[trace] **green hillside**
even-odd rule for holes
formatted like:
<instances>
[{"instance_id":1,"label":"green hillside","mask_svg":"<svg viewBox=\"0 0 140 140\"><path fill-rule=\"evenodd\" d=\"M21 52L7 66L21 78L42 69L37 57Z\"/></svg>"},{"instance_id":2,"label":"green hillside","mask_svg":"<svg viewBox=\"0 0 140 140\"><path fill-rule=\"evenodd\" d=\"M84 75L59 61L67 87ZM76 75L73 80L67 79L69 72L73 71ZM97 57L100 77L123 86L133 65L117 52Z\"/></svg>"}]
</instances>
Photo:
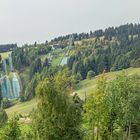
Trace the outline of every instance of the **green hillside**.
<instances>
[{"instance_id":1,"label":"green hillside","mask_svg":"<svg viewBox=\"0 0 140 140\"><path fill-rule=\"evenodd\" d=\"M27 115L34 109L32 108L36 108L37 103L36 99L33 99L30 101L22 103L18 103L15 105L7 109L6 110L6 111L8 115L8 116L12 116L14 113L18 114Z\"/></svg>"},{"instance_id":2,"label":"green hillside","mask_svg":"<svg viewBox=\"0 0 140 140\"><path fill-rule=\"evenodd\" d=\"M97 75L95 78L93 78L90 80L87 79L82 81L77 85L77 89L76 91L83 100L85 98L85 94L86 92L88 96L96 87L96 85L98 77ZM135 75L140 75L140 68L129 68L124 70L127 75L130 76L128 75L132 75L137 74ZM122 72L123 71L115 71L117 72L112 72L106 73L106 76L108 80L110 80L114 78L115 78L116 75Z\"/></svg>"},{"instance_id":3,"label":"green hillside","mask_svg":"<svg viewBox=\"0 0 140 140\"><path fill-rule=\"evenodd\" d=\"M10 116L15 113L25 115L29 114L32 110L32 109L36 108L37 103L36 99L32 99L32 100L27 102L21 103L19 103L15 105L14 106L7 109L6 110L6 111L8 115L9 116ZM96 88L96 85L98 77L97 75L95 78L93 78L90 80L87 79L82 81L77 85L76 90L76 91L81 98L84 99L85 97L85 92L87 96L92 93L95 88ZM140 75L140 68L131 68L124 70L125 71L127 75L133 75L135 74ZM108 80L110 80L114 78L115 78L116 75L122 72L123 71L115 71L117 72L112 72L106 73L106 76Z\"/></svg>"}]
</instances>

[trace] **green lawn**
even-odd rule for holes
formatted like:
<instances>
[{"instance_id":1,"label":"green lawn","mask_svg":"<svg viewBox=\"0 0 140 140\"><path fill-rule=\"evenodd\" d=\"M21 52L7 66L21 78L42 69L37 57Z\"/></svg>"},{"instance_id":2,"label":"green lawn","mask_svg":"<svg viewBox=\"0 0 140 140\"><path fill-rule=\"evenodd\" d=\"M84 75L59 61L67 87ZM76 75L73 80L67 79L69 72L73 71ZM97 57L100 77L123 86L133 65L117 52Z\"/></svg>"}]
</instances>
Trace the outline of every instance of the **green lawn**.
<instances>
[{"instance_id":1,"label":"green lawn","mask_svg":"<svg viewBox=\"0 0 140 140\"><path fill-rule=\"evenodd\" d=\"M27 102L21 103L19 103L15 105L14 106L7 109L6 110L6 111L9 117L10 116L15 112L15 113L24 115L28 114L33 110L31 109L36 108L37 104L36 98L32 100ZM85 95L85 91L87 96L93 92L95 90L98 77L97 75L96 77L90 80L87 79L80 82L77 86L76 91L81 98L84 99ZM128 76L135 74L140 75L140 68L128 68L130 69L126 69L125 71ZM106 78L107 76L108 81L113 79L118 74L122 72L123 71L119 71L115 72L112 72L106 73Z\"/></svg>"}]
</instances>

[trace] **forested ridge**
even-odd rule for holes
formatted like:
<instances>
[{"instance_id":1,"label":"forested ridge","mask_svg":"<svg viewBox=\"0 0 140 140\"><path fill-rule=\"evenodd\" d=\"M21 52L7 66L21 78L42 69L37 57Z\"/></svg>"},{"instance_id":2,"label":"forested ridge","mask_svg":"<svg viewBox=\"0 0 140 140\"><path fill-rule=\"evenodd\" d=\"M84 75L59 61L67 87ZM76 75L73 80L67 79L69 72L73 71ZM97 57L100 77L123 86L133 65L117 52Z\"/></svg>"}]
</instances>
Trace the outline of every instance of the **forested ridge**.
<instances>
[{"instance_id":1,"label":"forested ridge","mask_svg":"<svg viewBox=\"0 0 140 140\"><path fill-rule=\"evenodd\" d=\"M131 24L133 23L129 24L122 25L118 27L111 27L107 28L104 30L101 29L94 31L91 30L89 33L74 33L72 34L73 36L74 41L78 41L83 39L87 39L94 38L94 37L99 38L103 36L106 38L104 39L111 40L112 40L112 37L116 37L123 40L123 38L127 38L130 35L136 35L140 36L140 24ZM56 42L68 40L71 35L71 34L64 36L60 36L51 40L51 42Z\"/></svg>"},{"instance_id":2,"label":"forested ridge","mask_svg":"<svg viewBox=\"0 0 140 140\"><path fill-rule=\"evenodd\" d=\"M128 24L117 27L110 27L104 30L90 31L90 33L72 34L58 37L41 44L35 43L31 45L26 44L21 47L16 47L11 54L15 72L17 72L22 83L22 91L18 103L27 102L33 98L37 98L37 108L33 109L25 118L29 118L30 122L29 124L20 123L20 119L24 117L21 113L9 118L4 110L10 104L14 105L14 101L4 99L0 95L0 100L4 107L0 111L0 136L0 140L61 140L140 140L140 102L139 104L140 97L140 77L137 75L127 75L124 70L131 67L140 67L140 24ZM85 98L81 99L75 91L79 83L84 80L90 80L95 78L96 75L97 82L90 94L85 92ZM106 73L122 70L119 75L118 75L107 80ZM2 61L1 62L1 70L3 70ZM6 60L7 66L10 66Z\"/></svg>"},{"instance_id":3,"label":"forested ridge","mask_svg":"<svg viewBox=\"0 0 140 140\"><path fill-rule=\"evenodd\" d=\"M76 39L75 35L69 35L55 39L50 42L47 41L43 44L38 44L35 41L34 45L26 45L21 48L18 48L12 52L13 61L15 68L21 71L21 77L22 79L22 74L24 70L28 72L29 76L28 75L28 80L23 78L22 80L30 81L30 85L34 83L35 76L34 75L41 72L41 75L52 75L62 69L68 67L69 70L74 83L77 83L78 81L86 79L90 75L97 75L103 72L115 71L125 69L131 67L139 67L140 65L140 25L138 24L127 24L119 27L110 27L104 30L106 31L100 30L89 33L88 37L79 37L83 35L81 34L77 35L80 39ZM67 65L62 67L60 64L61 60L66 57L68 58ZM69 44L69 37L73 36L72 37L72 43L71 41L72 48L68 48ZM23 92L24 95L28 96L28 92ZM24 81L23 83L23 90L24 88ZM32 94L34 95L34 91Z\"/></svg>"},{"instance_id":4,"label":"forested ridge","mask_svg":"<svg viewBox=\"0 0 140 140\"><path fill-rule=\"evenodd\" d=\"M3 44L5 45L0 45L0 50L1 54L3 52L11 51L17 48L17 44Z\"/></svg>"}]
</instances>

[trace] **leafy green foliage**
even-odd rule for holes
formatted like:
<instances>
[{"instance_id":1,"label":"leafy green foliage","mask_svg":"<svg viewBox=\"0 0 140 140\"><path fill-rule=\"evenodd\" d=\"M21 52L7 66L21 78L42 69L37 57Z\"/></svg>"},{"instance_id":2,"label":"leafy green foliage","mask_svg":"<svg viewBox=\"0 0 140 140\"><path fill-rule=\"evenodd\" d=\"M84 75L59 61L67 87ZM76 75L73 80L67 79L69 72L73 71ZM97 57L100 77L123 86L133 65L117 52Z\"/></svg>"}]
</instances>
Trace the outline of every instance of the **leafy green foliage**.
<instances>
[{"instance_id":1,"label":"leafy green foliage","mask_svg":"<svg viewBox=\"0 0 140 140\"><path fill-rule=\"evenodd\" d=\"M97 89L95 93L91 95L90 99L87 102L85 106L86 113L85 114L85 121L88 125L90 130L94 130L97 129L96 133L93 131L91 131L95 133L89 133L88 137L91 137L91 139L96 137L111 139L120 139L124 138L131 139L138 139L140 134L139 129L139 120L140 112L139 114L140 102L139 104L140 96L140 80L139 78L135 76L131 77L128 77L124 74L117 76L117 78L111 82L107 83L103 80L104 79L100 80L97 86Z\"/></svg>"},{"instance_id":2,"label":"leafy green foliage","mask_svg":"<svg viewBox=\"0 0 140 140\"><path fill-rule=\"evenodd\" d=\"M138 138L140 133L139 130L139 118L140 114L138 110L139 110L140 104L139 102L140 98L140 78L136 77L138 76L128 77L123 74L123 75L118 76L116 80L109 84L107 89L106 90L106 96L105 100L108 112L110 115L110 120L109 122L112 127L111 133L112 131L112 136L114 136L117 134L115 133L120 133L121 136L122 134L122 132L125 131L125 135L124 137L136 139ZM116 131L118 127L120 131L116 132Z\"/></svg>"},{"instance_id":3,"label":"leafy green foliage","mask_svg":"<svg viewBox=\"0 0 140 140\"><path fill-rule=\"evenodd\" d=\"M106 133L107 127L106 128L107 119L107 115L104 106L105 89L106 87L106 80L104 76L101 76L98 81L97 88L95 92L90 97L87 101L84 108L85 109L84 118L85 125L87 126L86 131L88 131L90 132L86 137L91 140L94 139L98 139L98 138L102 139L104 137L105 139L107 136L107 131ZM103 135L105 136L102 137L102 135Z\"/></svg>"},{"instance_id":4,"label":"leafy green foliage","mask_svg":"<svg viewBox=\"0 0 140 140\"><path fill-rule=\"evenodd\" d=\"M11 118L3 129L4 129L3 138L3 140L20 140L21 138L21 131L19 125L18 120L16 116L12 117L14 118Z\"/></svg>"},{"instance_id":5,"label":"leafy green foliage","mask_svg":"<svg viewBox=\"0 0 140 140\"><path fill-rule=\"evenodd\" d=\"M94 77L96 75L94 71L88 71L87 76L88 79L90 79Z\"/></svg>"},{"instance_id":6,"label":"leafy green foliage","mask_svg":"<svg viewBox=\"0 0 140 140\"><path fill-rule=\"evenodd\" d=\"M8 118L6 112L2 109L0 109L0 127L2 127L6 122Z\"/></svg>"},{"instance_id":7,"label":"leafy green foliage","mask_svg":"<svg viewBox=\"0 0 140 140\"><path fill-rule=\"evenodd\" d=\"M37 109L34 114L34 117L33 122L35 130L36 136L39 139L60 140L75 140L79 139L80 140L82 138L82 134L80 130L81 114L81 108L72 101L68 95L67 89L68 85L65 79L67 79L67 78L60 74L56 78L56 80L52 78L50 79L46 79L42 82L39 85L37 89L37 94L39 102L38 105Z\"/></svg>"}]
</instances>

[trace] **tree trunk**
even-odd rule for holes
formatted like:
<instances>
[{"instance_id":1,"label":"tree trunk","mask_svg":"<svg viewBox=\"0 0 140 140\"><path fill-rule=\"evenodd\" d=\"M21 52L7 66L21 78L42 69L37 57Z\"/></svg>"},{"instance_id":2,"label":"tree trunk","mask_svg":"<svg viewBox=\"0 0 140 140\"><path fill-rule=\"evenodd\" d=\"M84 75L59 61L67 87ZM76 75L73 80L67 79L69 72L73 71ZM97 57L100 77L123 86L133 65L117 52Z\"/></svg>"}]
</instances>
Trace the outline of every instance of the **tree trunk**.
<instances>
[{"instance_id":1,"label":"tree trunk","mask_svg":"<svg viewBox=\"0 0 140 140\"><path fill-rule=\"evenodd\" d=\"M98 140L98 130L97 133L96 140Z\"/></svg>"},{"instance_id":2,"label":"tree trunk","mask_svg":"<svg viewBox=\"0 0 140 140\"><path fill-rule=\"evenodd\" d=\"M113 125L111 123L111 140L113 139Z\"/></svg>"},{"instance_id":3,"label":"tree trunk","mask_svg":"<svg viewBox=\"0 0 140 140\"><path fill-rule=\"evenodd\" d=\"M130 140L131 134L131 123L129 124L128 133L128 140Z\"/></svg>"},{"instance_id":4,"label":"tree trunk","mask_svg":"<svg viewBox=\"0 0 140 140\"><path fill-rule=\"evenodd\" d=\"M127 127L126 130L123 135L123 140L128 140L128 131L129 131Z\"/></svg>"}]
</instances>

